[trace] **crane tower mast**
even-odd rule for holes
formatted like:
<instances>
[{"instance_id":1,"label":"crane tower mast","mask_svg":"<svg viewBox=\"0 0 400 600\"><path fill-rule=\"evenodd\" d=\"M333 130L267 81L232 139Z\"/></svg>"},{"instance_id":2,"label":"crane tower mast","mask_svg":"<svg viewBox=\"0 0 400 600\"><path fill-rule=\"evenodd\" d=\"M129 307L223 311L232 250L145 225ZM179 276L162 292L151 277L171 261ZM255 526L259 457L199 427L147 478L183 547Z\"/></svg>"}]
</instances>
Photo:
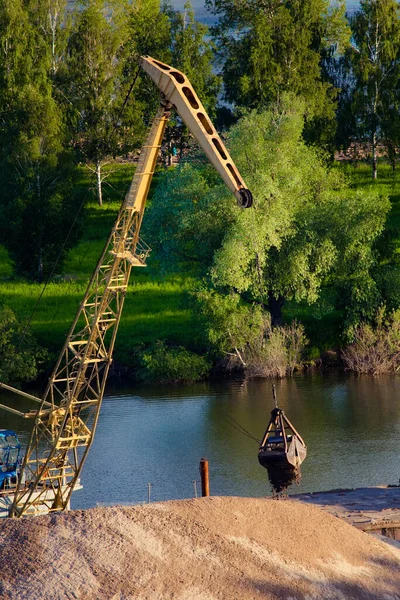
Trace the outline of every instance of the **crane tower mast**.
<instances>
[{"instance_id":1,"label":"crane tower mast","mask_svg":"<svg viewBox=\"0 0 400 600\"><path fill-rule=\"evenodd\" d=\"M25 414L34 418L34 423L21 468L21 476L9 497L9 516L13 517L67 509L71 495L78 483L81 470L94 436L132 266L143 268L150 249L139 237L146 201L170 111L172 106L184 121L242 207L251 207L252 197L220 138L211 123L201 103L185 75L173 68L149 57L141 57L140 64L161 90L161 103L142 149L133 179L108 240L85 293L37 411Z\"/></svg>"}]
</instances>

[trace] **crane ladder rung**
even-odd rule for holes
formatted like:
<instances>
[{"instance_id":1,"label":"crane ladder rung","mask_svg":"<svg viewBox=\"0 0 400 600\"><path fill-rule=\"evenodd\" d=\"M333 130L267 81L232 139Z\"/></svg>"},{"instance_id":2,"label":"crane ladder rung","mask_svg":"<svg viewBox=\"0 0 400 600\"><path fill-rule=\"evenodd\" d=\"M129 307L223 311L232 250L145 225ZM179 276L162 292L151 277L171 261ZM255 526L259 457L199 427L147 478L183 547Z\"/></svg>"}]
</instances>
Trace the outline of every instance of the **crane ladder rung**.
<instances>
[{"instance_id":1,"label":"crane ladder rung","mask_svg":"<svg viewBox=\"0 0 400 600\"><path fill-rule=\"evenodd\" d=\"M125 285L115 286L111 286L107 289L112 290L120 290L127 289L127 284L123 284Z\"/></svg>"},{"instance_id":2,"label":"crane ladder rung","mask_svg":"<svg viewBox=\"0 0 400 600\"><path fill-rule=\"evenodd\" d=\"M87 358L89 359L85 359L84 363L85 365L98 363L103 361L107 359L104 358Z\"/></svg>"},{"instance_id":3,"label":"crane ladder rung","mask_svg":"<svg viewBox=\"0 0 400 600\"><path fill-rule=\"evenodd\" d=\"M58 467L56 466L50 466L46 469L44 470L46 471L48 476L51 477L60 476L62 471L62 476L70 476L74 475L75 472L71 464L66 465Z\"/></svg>"},{"instance_id":4,"label":"crane ladder rung","mask_svg":"<svg viewBox=\"0 0 400 600\"><path fill-rule=\"evenodd\" d=\"M74 406L88 406L93 405L98 403L98 399L93 399L89 400L77 400L73 402Z\"/></svg>"},{"instance_id":5,"label":"crane ladder rung","mask_svg":"<svg viewBox=\"0 0 400 600\"><path fill-rule=\"evenodd\" d=\"M68 443L78 441L82 441L86 440L91 437L89 433L86 433L82 435L73 435L66 437L60 437L57 443L57 447L64 444L64 443Z\"/></svg>"}]
</instances>

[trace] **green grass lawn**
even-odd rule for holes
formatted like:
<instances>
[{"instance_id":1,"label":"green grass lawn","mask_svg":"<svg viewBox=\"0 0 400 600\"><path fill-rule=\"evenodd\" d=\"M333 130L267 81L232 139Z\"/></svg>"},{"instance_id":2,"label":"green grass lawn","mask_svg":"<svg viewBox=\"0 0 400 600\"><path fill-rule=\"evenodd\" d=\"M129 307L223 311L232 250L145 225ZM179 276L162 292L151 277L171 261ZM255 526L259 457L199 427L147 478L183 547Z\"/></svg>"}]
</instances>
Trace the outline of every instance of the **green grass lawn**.
<instances>
[{"instance_id":1,"label":"green grass lawn","mask_svg":"<svg viewBox=\"0 0 400 600\"><path fill-rule=\"evenodd\" d=\"M88 173L82 170L78 184L80 194L87 197L82 237L78 245L70 251L64 265L63 273L47 285L40 302L36 307L44 286L14 279L12 265L5 250L0 247L0 302L13 309L20 321L25 323L30 320L32 330L40 343L54 353L60 350L95 266L115 220L121 201L128 190L134 169L132 165L121 164L108 167L110 172L108 183L104 188L104 204L100 207L96 202ZM117 340L115 352L117 361L129 364L132 359L133 348L140 344L149 344L159 339L166 340L193 348L193 341L198 333L196 319L186 301L186 293L191 283L190 278L180 277L162 278L149 257L149 265L145 270L134 269ZM337 346L340 342L341 315L335 311L321 317L316 315L313 307L288 302L284 310L285 320L296 319L304 324L312 345L323 350ZM388 165L380 165L377 181L372 180L369 166L361 164L356 167L341 164L335 167L344 170L352 184L359 189L372 187L389 196L392 202L392 209L388 219L388 227L400 229L400 173L393 173ZM398 244L400 251L400 238Z\"/></svg>"},{"instance_id":2,"label":"green grass lawn","mask_svg":"<svg viewBox=\"0 0 400 600\"><path fill-rule=\"evenodd\" d=\"M99 206L90 188L90 177L83 170L79 181L80 193L87 196L83 233L79 244L69 252L64 265L63 274L54 278L43 291L44 285L14 279L12 265L4 248L0 247L0 301L11 308L23 324L30 320L31 328L39 343L54 353L61 349L89 280L112 228L122 200L128 190L134 169L131 165L123 165L112 166L112 173L104 190L104 206ZM115 351L116 359L124 363L131 363L132 347L139 344L149 344L159 339L167 340L187 346L191 345L195 325L193 314L187 307L185 302L189 281L181 277L161 278L151 266L145 269L133 269L130 288L127 295Z\"/></svg>"}]
</instances>

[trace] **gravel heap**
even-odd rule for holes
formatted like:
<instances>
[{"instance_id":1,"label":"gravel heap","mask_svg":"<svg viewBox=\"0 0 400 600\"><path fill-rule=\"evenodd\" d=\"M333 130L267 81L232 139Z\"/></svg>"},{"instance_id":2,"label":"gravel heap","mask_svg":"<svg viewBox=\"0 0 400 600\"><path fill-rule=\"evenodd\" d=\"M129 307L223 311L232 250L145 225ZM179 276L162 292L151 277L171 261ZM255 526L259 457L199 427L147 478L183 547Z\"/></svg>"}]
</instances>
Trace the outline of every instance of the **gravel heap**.
<instances>
[{"instance_id":1,"label":"gravel heap","mask_svg":"<svg viewBox=\"0 0 400 600\"><path fill-rule=\"evenodd\" d=\"M3 520L0 524L0 597L4 600L48 600L69 599L92 600L245 600L249 599L322 600L363 599L400 600L400 550L362 532L313 506L287 500L279 500L227 497L212 497L192 500L175 501L130 507L107 507L20 520Z\"/></svg>"}]
</instances>

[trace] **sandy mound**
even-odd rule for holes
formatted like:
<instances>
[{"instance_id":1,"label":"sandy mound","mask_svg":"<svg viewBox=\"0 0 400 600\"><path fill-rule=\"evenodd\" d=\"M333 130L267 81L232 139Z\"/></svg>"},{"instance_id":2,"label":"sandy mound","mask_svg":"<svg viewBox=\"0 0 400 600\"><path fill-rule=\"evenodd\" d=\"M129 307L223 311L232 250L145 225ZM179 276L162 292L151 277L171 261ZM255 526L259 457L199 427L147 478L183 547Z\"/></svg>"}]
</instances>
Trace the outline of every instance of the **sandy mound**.
<instances>
[{"instance_id":1,"label":"sandy mound","mask_svg":"<svg viewBox=\"0 0 400 600\"><path fill-rule=\"evenodd\" d=\"M101 600L214 600L280 599L293 600L338 600L359 599L400 600L400 551L358 530L317 508L297 502L227 497L213 497L203 499L167 502L133 507L99 508L18 521L4 520L0 525L0 598L5 599L53 600L62 599Z\"/></svg>"}]
</instances>

